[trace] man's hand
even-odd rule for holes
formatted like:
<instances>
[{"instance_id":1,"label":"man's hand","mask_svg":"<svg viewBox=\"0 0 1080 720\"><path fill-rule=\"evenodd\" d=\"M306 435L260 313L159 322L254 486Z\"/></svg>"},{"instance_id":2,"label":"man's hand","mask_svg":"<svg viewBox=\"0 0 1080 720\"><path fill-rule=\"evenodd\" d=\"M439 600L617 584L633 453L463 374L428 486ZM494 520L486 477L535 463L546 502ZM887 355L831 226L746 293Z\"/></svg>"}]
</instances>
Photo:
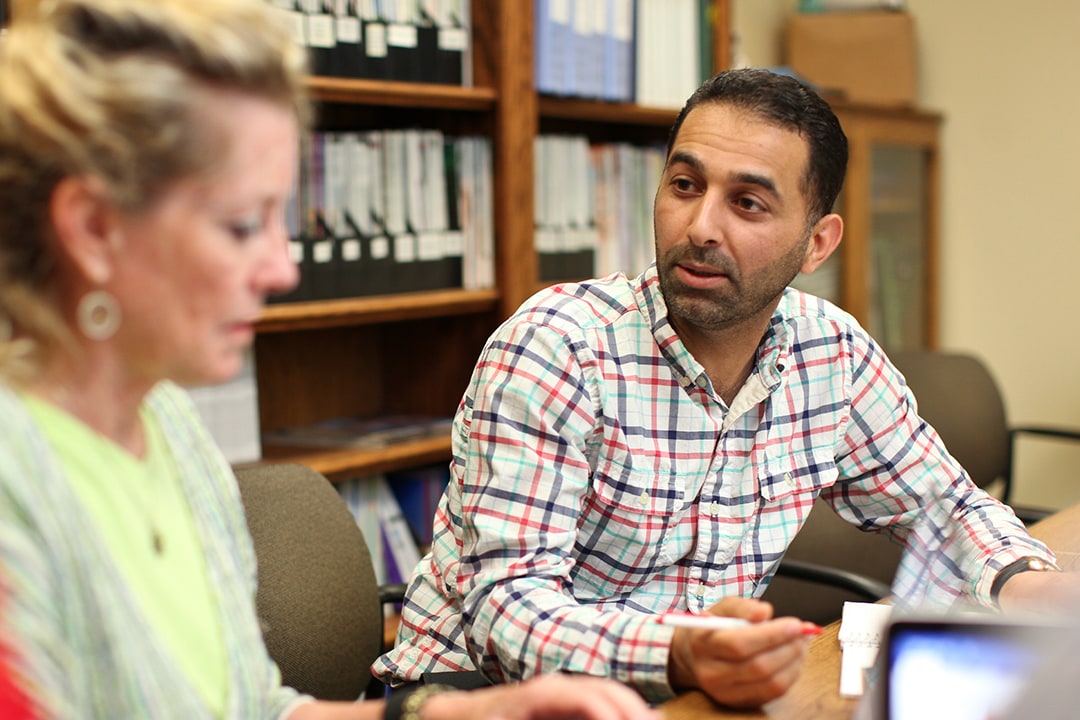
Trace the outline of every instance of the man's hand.
<instances>
[{"instance_id":1,"label":"man's hand","mask_svg":"<svg viewBox=\"0 0 1080 720\"><path fill-rule=\"evenodd\" d=\"M798 677L809 643L804 631L815 626L793 618L772 619L772 605L762 601L742 598L726 598L709 609L711 614L744 618L752 623L748 627L717 630L678 628L673 636L668 668L670 682L676 690L699 688L719 703L735 707L757 707L784 694Z\"/></svg>"},{"instance_id":2,"label":"man's hand","mask_svg":"<svg viewBox=\"0 0 1080 720\"><path fill-rule=\"evenodd\" d=\"M1051 571L1045 572L1029 572L1020 573L1008 579L1002 587L998 597L999 605L1004 612L1013 611L1032 611L1050 613L1074 613L1080 609L1080 573Z\"/></svg>"}]
</instances>

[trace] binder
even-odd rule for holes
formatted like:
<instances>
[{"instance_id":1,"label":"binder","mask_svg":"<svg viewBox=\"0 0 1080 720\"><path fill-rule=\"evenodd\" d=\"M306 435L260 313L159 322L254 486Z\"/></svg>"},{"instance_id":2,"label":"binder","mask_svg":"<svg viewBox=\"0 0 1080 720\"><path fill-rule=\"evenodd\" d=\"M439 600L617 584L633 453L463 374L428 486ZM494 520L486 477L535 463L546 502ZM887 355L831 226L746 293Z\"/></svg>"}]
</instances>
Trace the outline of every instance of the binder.
<instances>
[{"instance_id":1,"label":"binder","mask_svg":"<svg viewBox=\"0 0 1080 720\"><path fill-rule=\"evenodd\" d=\"M425 6L424 2L418 2L413 20L417 30L417 47L413 58L414 66L410 75L410 79L420 82L435 83L439 74L437 65L439 58L438 44L439 40L439 28L436 22L436 13L433 8Z\"/></svg>"},{"instance_id":2,"label":"binder","mask_svg":"<svg viewBox=\"0 0 1080 720\"><path fill-rule=\"evenodd\" d=\"M345 236L341 238L340 267L339 279L341 292L349 298L371 294L372 271L370 258L365 250L368 239L374 232L371 216L370 188L373 174L368 147L357 132L344 133L341 141L345 170L344 197L342 205L343 220L348 230Z\"/></svg>"},{"instance_id":3,"label":"binder","mask_svg":"<svg viewBox=\"0 0 1080 720\"><path fill-rule=\"evenodd\" d=\"M334 61L331 74L338 77L355 78L364 77L366 60L363 46L362 26L357 7L358 0L334 0L334 18L336 45L333 57Z\"/></svg>"},{"instance_id":4,"label":"binder","mask_svg":"<svg viewBox=\"0 0 1080 720\"><path fill-rule=\"evenodd\" d=\"M310 59L311 70L314 75L328 75L332 73L335 64L336 40L332 0L300 0L305 16L305 33Z\"/></svg>"},{"instance_id":5,"label":"binder","mask_svg":"<svg viewBox=\"0 0 1080 720\"><path fill-rule=\"evenodd\" d=\"M601 35L597 34L598 16L601 23L606 24L606 3L602 0L573 0L573 12L571 28L572 42L572 67L569 80L569 94L592 99L601 97L602 91L603 44Z\"/></svg>"},{"instance_id":6,"label":"binder","mask_svg":"<svg viewBox=\"0 0 1080 720\"><path fill-rule=\"evenodd\" d=\"M309 237L310 257L309 265L311 282L308 295L310 300L323 300L338 297L338 284L337 280L338 262L337 241L321 214L317 213L314 233Z\"/></svg>"},{"instance_id":7,"label":"binder","mask_svg":"<svg viewBox=\"0 0 1080 720\"><path fill-rule=\"evenodd\" d=\"M406 231L393 235L392 240L395 280L394 292L406 293L426 289L423 285L418 250L416 233L410 227Z\"/></svg>"},{"instance_id":8,"label":"binder","mask_svg":"<svg viewBox=\"0 0 1080 720\"><path fill-rule=\"evenodd\" d=\"M604 38L603 82L603 98L610 101L629 102L633 101L633 75L634 67L633 46L634 0L608 0L607 26Z\"/></svg>"},{"instance_id":9,"label":"binder","mask_svg":"<svg viewBox=\"0 0 1080 720\"><path fill-rule=\"evenodd\" d=\"M426 290L460 286L460 262L449 254L449 218L446 192L444 138L439 130L406 130L406 172L408 223L416 235L416 282L412 290Z\"/></svg>"},{"instance_id":10,"label":"binder","mask_svg":"<svg viewBox=\"0 0 1080 720\"><path fill-rule=\"evenodd\" d=\"M370 168L367 174L370 179L368 186L368 202L367 235L363 240L362 251L366 259L366 277L368 281L366 294L382 294L394 292L396 285L396 267L394 262L389 231L386 224L386 175L384 170L385 160L385 131L373 131L362 134L361 139L365 147Z\"/></svg>"},{"instance_id":11,"label":"binder","mask_svg":"<svg viewBox=\"0 0 1080 720\"><path fill-rule=\"evenodd\" d=\"M344 133L329 133L324 135L324 158L325 176L322 205L322 215L326 228L325 237L330 240L329 261L333 266L326 273L329 277L325 280L324 298L348 297L352 294L349 273L356 270L355 264L359 261L359 244L353 236L353 229L346 220L345 208L347 200L349 173L346 154L346 138ZM314 258L316 264L320 262L320 253L316 252ZM348 240L348 259L346 259L346 240Z\"/></svg>"},{"instance_id":12,"label":"binder","mask_svg":"<svg viewBox=\"0 0 1080 720\"><path fill-rule=\"evenodd\" d=\"M400 162L401 175L393 187L388 176L388 209L395 190L400 191L404 214L405 232L394 233L394 256L397 263L397 279L399 292L409 292L431 289L429 267L432 263L430 241L425 249L429 258L425 261L421 261L420 248L421 235L429 228L424 207L426 201L424 195L421 136L419 130L407 129L397 134L392 143L400 142Z\"/></svg>"},{"instance_id":13,"label":"binder","mask_svg":"<svg viewBox=\"0 0 1080 720\"><path fill-rule=\"evenodd\" d=\"M469 0L439 0L437 4L439 12L435 19L437 31L434 83L460 85L464 85L466 54L471 42L469 29L466 25L466 14L463 10L463 4Z\"/></svg>"},{"instance_id":14,"label":"binder","mask_svg":"<svg viewBox=\"0 0 1080 720\"><path fill-rule=\"evenodd\" d=\"M387 30L385 19L378 14L374 0L360 0L362 12L361 18L363 35L362 47L364 51L364 67L365 77L373 79L386 79L388 75L387 63L388 59Z\"/></svg>"},{"instance_id":15,"label":"binder","mask_svg":"<svg viewBox=\"0 0 1080 720\"><path fill-rule=\"evenodd\" d=\"M419 81L422 75L419 58L420 52L419 46L420 38L418 13L414 6L395 3L386 28L387 64L387 79L399 81Z\"/></svg>"},{"instance_id":16,"label":"binder","mask_svg":"<svg viewBox=\"0 0 1080 720\"><path fill-rule=\"evenodd\" d=\"M307 251L305 268L308 276L307 300L319 300L331 298L336 292L336 263L335 238L325 216L327 187L327 156L328 135L324 133L311 133L308 144L307 208L306 239Z\"/></svg>"},{"instance_id":17,"label":"binder","mask_svg":"<svg viewBox=\"0 0 1080 720\"><path fill-rule=\"evenodd\" d=\"M564 95L569 93L569 81L573 67L573 51L571 23L571 0L536 0L535 6L536 48L535 84L539 92L557 95Z\"/></svg>"}]
</instances>

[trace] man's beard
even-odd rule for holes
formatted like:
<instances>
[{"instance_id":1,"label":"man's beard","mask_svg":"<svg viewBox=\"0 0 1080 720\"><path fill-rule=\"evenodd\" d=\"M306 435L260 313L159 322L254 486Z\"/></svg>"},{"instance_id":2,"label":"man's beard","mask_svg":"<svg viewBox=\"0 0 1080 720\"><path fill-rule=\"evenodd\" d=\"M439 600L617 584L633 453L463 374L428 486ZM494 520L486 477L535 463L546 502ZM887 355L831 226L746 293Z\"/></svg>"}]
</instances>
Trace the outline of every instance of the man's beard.
<instances>
[{"instance_id":1,"label":"man's beard","mask_svg":"<svg viewBox=\"0 0 1080 720\"><path fill-rule=\"evenodd\" d=\"M702 330L720 330L730 328L757 316L765 309L771 308L785 289L798 274L805 260L807 237L756 276L747 280L732 259L714 246L704 247L688 244L676 245L662 257L657 248L657 264L660 287L670 314ZM686 286L676 275L674 267L685 260L702 265L727 276L728 285L715 290L704 290Z\"/></svg>"}]
</instances>

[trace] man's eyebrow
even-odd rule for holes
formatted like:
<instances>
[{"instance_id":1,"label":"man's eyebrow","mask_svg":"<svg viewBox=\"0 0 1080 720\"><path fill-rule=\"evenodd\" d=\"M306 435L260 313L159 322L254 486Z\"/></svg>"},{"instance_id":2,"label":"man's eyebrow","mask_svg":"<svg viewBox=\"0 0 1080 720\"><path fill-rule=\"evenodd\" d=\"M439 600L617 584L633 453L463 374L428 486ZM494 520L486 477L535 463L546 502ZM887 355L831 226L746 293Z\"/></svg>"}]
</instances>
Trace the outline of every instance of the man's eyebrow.
<instances>
[{"instance_id":1,"label":"man's eyebrow","mask_svg":"<svg viewBox=\"0 0 1080 720\"><path fill-rule=\"evenodd\" d=\"M774 180L768 176L750 172L741 172L733 175L731 179L735 182L746 185L754 185L760 187L774 196L779 197L780 193ZM688 165L692 170L702 174L706 171L704 165L700 159L694 155L685 151L674 151L667 162L668 167L678 164Z\"/></svg>"},{"instance_id":2,"label":"man's eyebrow","mask_svg":"<svg viewBox=\"0 0 1080 720\"><path fill-rule=\"evenodd\" d=\"M760 187L776 197L781 196L773 179L767 176L754 173L745 172L734 175L734 181L744 184L755 185Z\"/></svg>"},{"instance_id":3,"label":"man's eyebrow","mask_svg":"<svg viewBox=\"0 0 1080 720\"><path fill-rule=\"evenodd\" d=\"M689 166L694 170L700 173L704 173L704 165L696 156L684 151L675 151L670 156L667 164L669 167L677 164L684 164Z\"/></svg>"}]
</instances>

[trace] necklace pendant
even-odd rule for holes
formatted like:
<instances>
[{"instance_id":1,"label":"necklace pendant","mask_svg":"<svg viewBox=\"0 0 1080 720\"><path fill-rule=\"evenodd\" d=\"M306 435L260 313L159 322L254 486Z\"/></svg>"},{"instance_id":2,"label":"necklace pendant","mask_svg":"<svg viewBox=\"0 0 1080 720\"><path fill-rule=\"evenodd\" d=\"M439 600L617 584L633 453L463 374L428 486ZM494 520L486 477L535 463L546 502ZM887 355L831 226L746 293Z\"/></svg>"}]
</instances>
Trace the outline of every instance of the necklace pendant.
<instances>
[{"instance_id":1,"label":"necklace pendant","mask_svg":"<svg viewBox=\"0 0 1080 720\"><path fill-rule=\"evenodd\" d=\"M152 533L152 544L155 554L159 555L163 555L163 542L162 538L160 534L156 529Z\"/></svg>"}]
</instances>

